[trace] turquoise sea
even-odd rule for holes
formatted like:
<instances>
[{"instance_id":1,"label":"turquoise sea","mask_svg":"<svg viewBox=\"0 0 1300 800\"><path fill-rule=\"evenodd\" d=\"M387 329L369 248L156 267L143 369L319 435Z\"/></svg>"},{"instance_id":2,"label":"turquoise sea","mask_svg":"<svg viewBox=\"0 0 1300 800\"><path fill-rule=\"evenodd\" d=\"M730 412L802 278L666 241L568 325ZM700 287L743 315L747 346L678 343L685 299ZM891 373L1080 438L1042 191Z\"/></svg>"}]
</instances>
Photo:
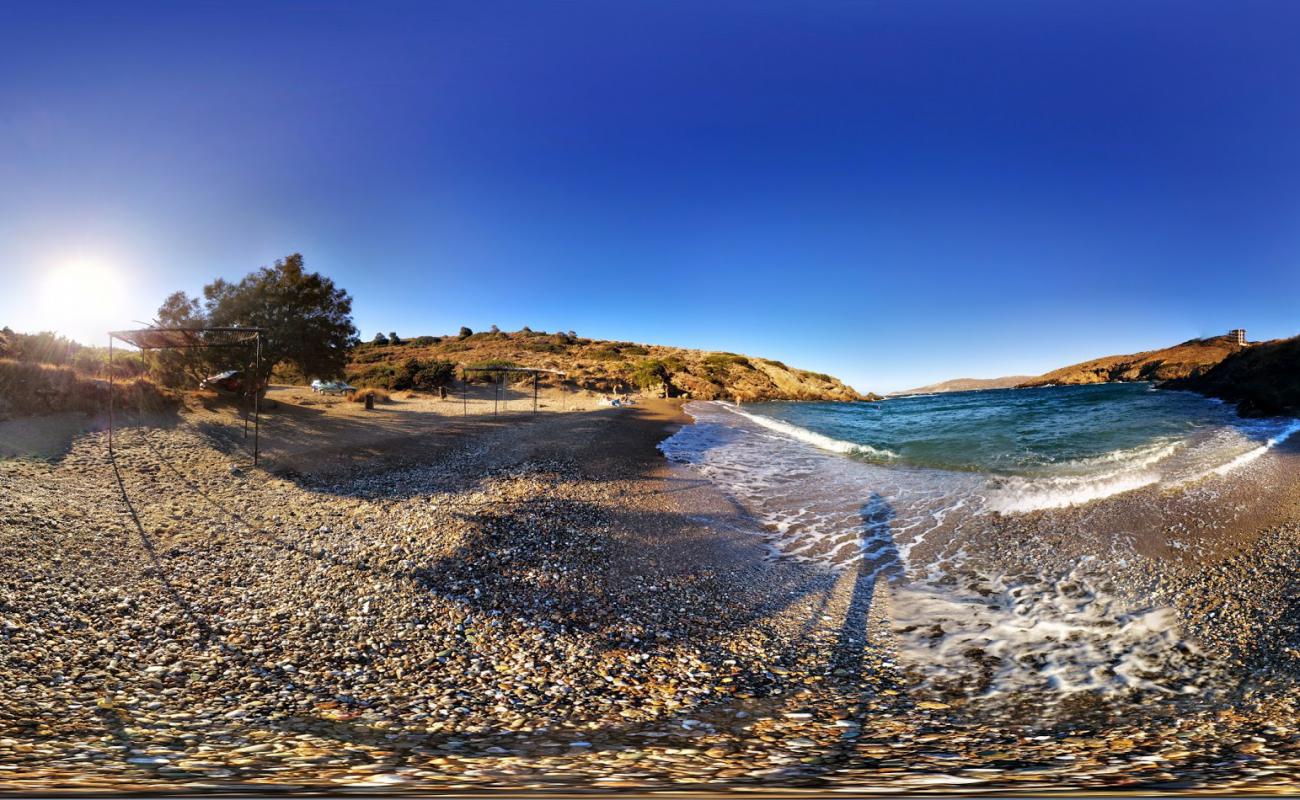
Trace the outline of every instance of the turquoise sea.
<instances>
[{"instance_id":1,"label":"turquoise sea","mask_svg":"<svg viewBox=\"0 0 1300 800\"><path fill-rule=\"evenodd\" d=\"M709 480L743 507L770 556L836 572L855 570L860 582L879 582L887 591L901 657L910 661L917 682L993 695L1041 690L1053 694L1139 692L1193 696L1208 690L1211 669L1183 638L1151 576L1159 572L1150 552L1191 553L1225 529L1249 506L1253 485L1279 466L1274 454L1300 427L1295 418L1241 419L1230 406L1190 393L1158 390L1147 383L900 396L875 403L760 403L741 407L719 402L690 402L686 409L695 421L661 444L664 454L683 469Z\"/></svg>"}]
</instances>

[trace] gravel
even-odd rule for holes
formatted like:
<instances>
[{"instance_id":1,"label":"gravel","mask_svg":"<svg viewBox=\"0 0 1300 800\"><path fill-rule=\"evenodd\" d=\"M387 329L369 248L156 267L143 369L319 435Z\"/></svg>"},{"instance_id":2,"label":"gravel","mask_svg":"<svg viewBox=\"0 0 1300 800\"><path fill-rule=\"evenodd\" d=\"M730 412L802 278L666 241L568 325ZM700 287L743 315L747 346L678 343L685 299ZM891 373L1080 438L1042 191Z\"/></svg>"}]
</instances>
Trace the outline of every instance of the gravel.
<instances>
[{"instance_id":1,"label":"gravel","mask_svg":"<svg viewBox=\"0 0 1300 800\"><path fill-rule=\"evenodd\" d=\"M509 429L440 454L435 463L315 479L237 467L198 430L184 426L121 432L115 470L100 434L83 435L61 461L0 461L0 790L235 791L256 788L431 790L474 788L722 789L790 786L918 791L1157 790L1210 787L1219 792L1294 790L1300 773L1295 596L1300 525L1282 526L1213 570L1169 570L1163 589L1179 595L1184 624L1209 648L1239 662L1244 685L1211 707L1151 697L1039 718L1018 706L911 690L890 640L888 587L882 581L866 614L850 612L856 577L767 558L739 511L702 507L661 469L618 473L517 446ZM848 618L864 627L846 638Z\"/></svg>"}]
</instances>

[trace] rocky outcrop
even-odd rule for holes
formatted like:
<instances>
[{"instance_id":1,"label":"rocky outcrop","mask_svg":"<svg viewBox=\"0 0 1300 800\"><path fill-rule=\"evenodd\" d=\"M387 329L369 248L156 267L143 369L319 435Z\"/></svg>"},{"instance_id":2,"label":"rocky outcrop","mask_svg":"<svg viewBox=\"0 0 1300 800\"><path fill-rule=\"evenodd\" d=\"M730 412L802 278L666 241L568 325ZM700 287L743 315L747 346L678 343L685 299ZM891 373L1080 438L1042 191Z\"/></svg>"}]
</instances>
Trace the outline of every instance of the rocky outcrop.
<instances>
[{"instance_id":1,"label":"rocky outcrop","mask_svg":"<svg viewBox=\"0 0 1300 800\"><path fill-rule=\"evenodd\" d=\"M1168 381L1198 376L1249 345L1240 345L1232 336L1220 336L1203 339L1193 339L1171 347L1128 355L1107 356L1058 369L1019 384L1020 388L1053 385L1073 385L1131 381Z\"/></svg>"},{"instance_id":2,"label":"rocky outcrop","mask_svg":"<svg viewBox=\"0 0 1300 800\"><path fill-rule=\"evenodd\" d=\"M1300 414L1300 336L1288 339L1259 343L1231 354L1209 369L1194 376L1169 381L1164 387L1190 390L1238 404L1237 411L1244 416L1268 416L1284 414Z\"/></svg>"}]
</instances>

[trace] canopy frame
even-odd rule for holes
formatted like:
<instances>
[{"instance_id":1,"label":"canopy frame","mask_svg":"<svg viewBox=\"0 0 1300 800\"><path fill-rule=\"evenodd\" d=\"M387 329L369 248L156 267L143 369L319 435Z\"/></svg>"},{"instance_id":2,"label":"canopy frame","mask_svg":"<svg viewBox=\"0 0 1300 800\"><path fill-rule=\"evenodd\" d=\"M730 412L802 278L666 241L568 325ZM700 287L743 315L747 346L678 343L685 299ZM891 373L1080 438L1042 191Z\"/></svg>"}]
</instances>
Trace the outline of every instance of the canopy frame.
<instances>
[{"instance_id":1,"label":"canopy frame","mask_svg":"<svg viewBox=\"0 0 1300 800\"><path fill-rule=\"evenodd\" d=\"M509 366L483 366L479 367L463 366L461 370L465 373L474 372L501 373L494 387L494 416L498 415L498 392L502 395L504 408L508 411L508 397L504 392L500 392L501 384L504 380L504 373L526 373L532 375L533 391L533 404L532 413L536 414L538 410L538 378L540 374L552 374L567 378L567 373L559 370L540 368ZM462 382L463 414L467 414L467 404L468 380Z\"/></svg>"},{"instance_id":2,"label":"canopy frame","mask_svg":"<svg viewBox=\"0 0 1300 800\"><path fill-rule=\"evenodd\" d=\"M109 378L109 433L108 442L110 459L114 454L114 340L134 346L144 353L151 350L238 347L252 347L254 358L253 381L245 381L245 396L251 395L254 431L253 444L253 465L257 467L260 457L260 393L255 385L260 375L261 355L266 329L255 327L163 327L159 326L132 330L112 331L108 332ZM246 412L244 423L244 437L248 436L248 416Z\"/></svg>"}]
</instances>

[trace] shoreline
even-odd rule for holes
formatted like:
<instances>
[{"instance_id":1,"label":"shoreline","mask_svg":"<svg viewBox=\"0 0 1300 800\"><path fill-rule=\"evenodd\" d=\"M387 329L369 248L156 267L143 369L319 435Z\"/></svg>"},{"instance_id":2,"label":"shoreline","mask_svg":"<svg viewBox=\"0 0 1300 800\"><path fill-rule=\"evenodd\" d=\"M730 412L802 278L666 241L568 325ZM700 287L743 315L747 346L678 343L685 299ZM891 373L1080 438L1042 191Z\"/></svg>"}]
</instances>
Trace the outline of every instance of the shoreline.
<instances>
[{"instance_id":1,"label":"shoreline","mask_svg":"<svg viewBox=\"0 0 1300 800\"><path fill-rule=\"evenodd\" d=\"M206 427L216 412L202 411L169 428L124 429L116 472L103 453L102 433L80 435L65 456L49 462L1 461L0 512L0 557L14 568L0 579L0 692L0 791L224 791L290 785L314 789L460 791L493 788L722 791L731 788L974 790L1012 794L1052 789L1158 791L1177 776L1189 786L1244 792L1294 788L1300 737L1293 723L1300 693L1283 686L1232 702L1231 717L1156 702L1146 707L1080 708L1076 715L1025 724L1016 709L932 695L909 684L894 646L888 581L853 570L835 573L769 557L750 514L722 490L661 457L655 445L688 420L678 403L650 402L628 408L455 423L417 432L394 448L394 430L381 423L345 458L303 458L309 416L269 422L267 452L316 472L231 469L232 457ZM1259 559L1245 555L1234 568L1247 578ZM1202 595L1231 598L1211 581ZM1277 581L1288 566L1279 560L1268 574Z\"/></svg>"}]
</instances>

